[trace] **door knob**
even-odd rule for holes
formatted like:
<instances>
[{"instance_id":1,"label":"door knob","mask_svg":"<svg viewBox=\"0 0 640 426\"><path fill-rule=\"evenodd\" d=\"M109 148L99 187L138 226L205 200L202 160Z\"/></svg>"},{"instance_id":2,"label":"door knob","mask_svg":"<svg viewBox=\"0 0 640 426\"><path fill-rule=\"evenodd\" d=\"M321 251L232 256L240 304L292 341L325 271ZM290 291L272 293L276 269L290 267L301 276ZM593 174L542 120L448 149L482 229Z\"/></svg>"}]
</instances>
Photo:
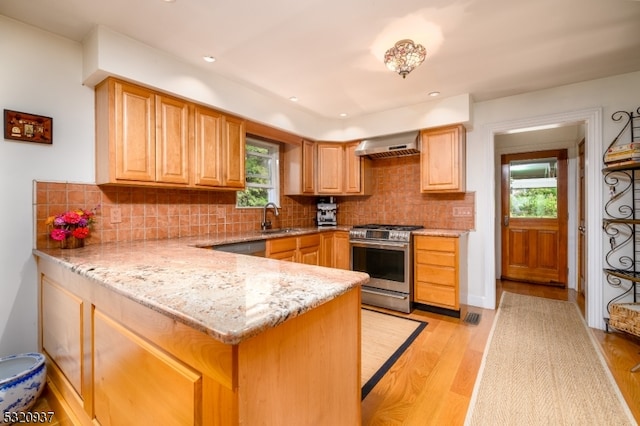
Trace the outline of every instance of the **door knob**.
<instances>
[{"instance_id":1,"label":"door knob","mask_svg":"<svg viewBox=\"0 0 640 426\"><path fill-rule=\"evenodd\" d=\"M509 216L507 215L505 215L503 219L503 223L505 227L509 225Z\"/></svg>"}]
</instances>

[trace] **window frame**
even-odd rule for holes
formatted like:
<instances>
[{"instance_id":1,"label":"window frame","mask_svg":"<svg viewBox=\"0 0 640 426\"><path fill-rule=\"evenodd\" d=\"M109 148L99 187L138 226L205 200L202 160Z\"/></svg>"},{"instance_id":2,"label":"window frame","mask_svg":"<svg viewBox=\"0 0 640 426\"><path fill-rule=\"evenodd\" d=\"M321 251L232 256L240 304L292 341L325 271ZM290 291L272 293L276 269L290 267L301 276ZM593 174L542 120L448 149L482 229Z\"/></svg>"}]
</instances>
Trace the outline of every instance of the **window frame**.
<instances>
[{"instance_id":1,"label":"window frame","mask_svg":"<svg viewBox=\"0 0 640 426\"><path fill-rule=\"evenodd\" d=\"M281 145L275 142L266 141L247 136L245 140L245 190L249 188L254 188L267 189L268 198L267 202L273 202L280 208L280 157ZM268 178L271 184L257 184L249 182L250 175L247 166L250 162L246 161L250 156L265 158L270 159L270 175ZM249 145L264 148L268 150L269 154L256 153L246 149ZM263 208L265 205L257 206L242 206L237 203L239 199L238 194L244 191L236 191L236 208L242 209Z\"/></svg>"}]
</instances>

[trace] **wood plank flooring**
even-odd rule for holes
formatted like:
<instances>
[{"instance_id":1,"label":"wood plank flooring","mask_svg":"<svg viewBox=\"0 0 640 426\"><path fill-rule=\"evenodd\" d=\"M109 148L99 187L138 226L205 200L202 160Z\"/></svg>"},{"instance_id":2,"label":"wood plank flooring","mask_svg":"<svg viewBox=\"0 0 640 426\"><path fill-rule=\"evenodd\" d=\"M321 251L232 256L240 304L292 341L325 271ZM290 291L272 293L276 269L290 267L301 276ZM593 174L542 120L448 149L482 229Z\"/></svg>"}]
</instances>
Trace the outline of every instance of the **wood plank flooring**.
<instances>
[{"instance_id":1,"label":"wood plank flooring","mask_svg":"<svg viewBox=\"0 0 640 426\"><path fill-rule=\"evenodd\" d=\"M415 310L406 316L429 322L427 327L362 403L362 425L462 425L465 417L486 343L496 311L463 306L460 319ZM626 335L592 330L603 351L609 367L636 419L640 423L640 373L630 373L629 369L640 361L640 344ZM552 287L505 281L497 281L497 301L504 290L512 292L575 302L584 314L584 299L573 291ZM468 311L482 314L479 325L468 325L462 320Z\"/></svg>"}]
</instances>

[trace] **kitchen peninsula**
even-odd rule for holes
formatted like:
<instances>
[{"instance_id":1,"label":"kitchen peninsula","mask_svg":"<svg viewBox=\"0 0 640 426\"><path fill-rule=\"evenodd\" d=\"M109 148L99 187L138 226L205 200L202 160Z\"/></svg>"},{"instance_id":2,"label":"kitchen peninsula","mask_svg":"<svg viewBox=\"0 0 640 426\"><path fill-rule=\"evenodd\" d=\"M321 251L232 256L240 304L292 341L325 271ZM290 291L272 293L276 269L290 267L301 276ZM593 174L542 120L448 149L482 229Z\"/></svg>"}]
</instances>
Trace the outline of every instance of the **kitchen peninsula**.
<instances>
[{"instance_id":1,"label":"kitchen peninsula","mask_svg":"<svg viewBox=\"0 0 640 426\"><path fill-rule=\"evenodd\" d=\"M250 424L360 424L360 285L369 280L366 274L203 249L211 243L201 238L189 238L92 245L77 250L35 249L39 273L41 350L48 356L49 388L76 424L192 424L207 425Z\"/></svg>"}]
</instances>

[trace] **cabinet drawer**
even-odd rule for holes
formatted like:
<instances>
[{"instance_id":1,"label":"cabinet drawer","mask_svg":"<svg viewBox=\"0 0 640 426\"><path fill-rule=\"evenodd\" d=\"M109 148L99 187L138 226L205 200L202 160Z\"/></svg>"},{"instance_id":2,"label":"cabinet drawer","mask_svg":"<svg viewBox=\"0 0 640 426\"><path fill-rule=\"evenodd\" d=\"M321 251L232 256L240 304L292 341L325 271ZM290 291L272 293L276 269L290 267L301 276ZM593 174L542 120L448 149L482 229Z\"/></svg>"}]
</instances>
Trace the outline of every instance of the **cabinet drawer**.
<instances>
[{"instance_id":1,"label":"cabinet drawer","mask_svg":"<svg viewBox=\"0 0 640 426\"><path fill-rule=\"evenodd\" d=\"M299 237L299 248L303 248L307 247L318 246L320 245L320 234L312 234L310 235L304 235Z\"/></svg>"},{"instance_id":2,"label":"cabinet drawer","mask_svg":"<svg viewBox=\"0 0 640 426\"><path fill-rule=\"evenodd\" d=\"M445 266L454 268L456 265L456 258L455 253L439 252L428 251L422 250L417 250L415 254L415 261L419 264L432 265Z\"/></svg>"},{"instance_id":3,"label":"cabinet drawer","mask_svg":"<svg viewBox=\"0 0 640 426\"><path fill-rule=\"evenodd\" d=\"M283 238L277 239L267 240L267 253L276 253L288 251L295 251L297 248L297 240L294 236L294 238Z\"/></svg>"},{"instance_id":4,"label":"cabinet drawer","mask_svg":"<svg viewBox=\"0 0 640 426\"><path fill-rule=\"evenodd\" d=\"M418 236L415 240L415 245L416 249L421 250L437 251L448 252L455 252L458 242L457 238L442 237L424 236Z\"/></svg>"},{"instance_id":5,"label":"cabinet drawer","mask_svg":"<svg viewBox=\"0 0 640 426\"><path fill-rule=\"evenodd\" d=\"M457 274L455 269L452 268L417 264L416 267L416 273L415 280L420 281L434 283L442 285L451 286L457 285Z\"/></svg>"},{"instance_id":6,"label":"cabinet drawer","mask_svg":"<svg viewBox=\"0 0 640 426\"><path fill-rule=\"evenodd\" d=\"M456 288L448 286L443 286L435 284L416 281L415 285L414 294L414 298L416 302L441 306L448 308L458 309L458 305L456 293Z\"/></svg>"}]
</instances>

